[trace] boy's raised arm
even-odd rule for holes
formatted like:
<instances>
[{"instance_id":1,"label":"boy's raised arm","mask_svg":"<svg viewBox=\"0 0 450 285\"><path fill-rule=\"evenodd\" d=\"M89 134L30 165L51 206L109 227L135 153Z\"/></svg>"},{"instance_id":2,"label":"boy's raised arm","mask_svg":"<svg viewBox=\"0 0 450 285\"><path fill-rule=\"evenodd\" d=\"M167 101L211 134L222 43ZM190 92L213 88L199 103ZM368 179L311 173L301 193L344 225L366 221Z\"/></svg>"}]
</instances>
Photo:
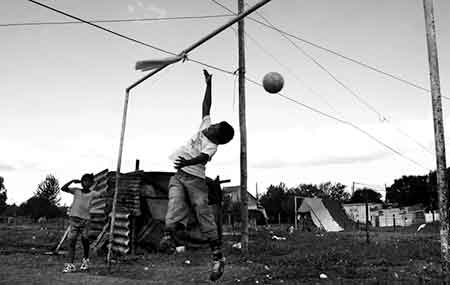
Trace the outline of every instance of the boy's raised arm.
<instances>
[{"instance_id":1,"label":"boy's raised arm","mask_svg":"<svg viewBox=\"0 0 450 285\"><path fill-rule=\"evenodd\" d=\"M72 194L74 193L74 190L71 188L68 187L73 183L80 183L80 180L74 179L68 182L64 185L61 188L62 191Z\"/></svg>"},{"instance_id":2,"label":"boy's raised arm","mask_svg":"<svg viewBox=\"0 0 450 285\"><path fill-rule=\"evenodd\" d=\"M203 71L205 79L206 87L205 93L203 101L202 110L202 118L204 118L206 116L210 115L211 103L211 96L212 90L211 92L212 79L212 75L208 73L208 71L204 69Z\"/></svg>"}]
</instances>

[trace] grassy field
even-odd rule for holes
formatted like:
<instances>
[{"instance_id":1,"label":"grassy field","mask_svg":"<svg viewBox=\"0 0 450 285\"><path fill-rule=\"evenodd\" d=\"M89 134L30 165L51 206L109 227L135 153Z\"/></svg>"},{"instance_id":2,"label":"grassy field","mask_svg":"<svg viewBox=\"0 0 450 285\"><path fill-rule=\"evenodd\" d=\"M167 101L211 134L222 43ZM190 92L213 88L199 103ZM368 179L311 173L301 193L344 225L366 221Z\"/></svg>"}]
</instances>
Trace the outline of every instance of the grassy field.
<instances>
[{"instance_id":1,"label":"grassy field","mask_svg":"<svg viewBox=\"0 0 450 285\"><path fill-rule=\"evenodd\" d=\"M446 279L439 265L440 247L436 225L431 225L419 233L414 230L418 227L403 228L395 232L371 232L370 243L366 245L364 232L325 233L321 234L297 232L289 236L285 230L275 228L262 230L251 234L248 254L244 255L232 247L239 237L225 236L224 247L227 259L226 273L219 283L224 284L433 284L440 284ZM37 225L9 226L0 224L0 283L7 284L207 284L209 254L207 250L190 251L172 256L157 254L141 254L123 257L112 267L112 271L108 272L103 257L93 257L92 269L87 273L62 274L61 270L66 257L62 255L56 256L44 254L55 245L62 233L61 227L51 227L43 230ZM286 237L286 240L272 240L273 234ZM320 278L320 274L325 274L327 278Z\"/></svg>"}]
</instances>

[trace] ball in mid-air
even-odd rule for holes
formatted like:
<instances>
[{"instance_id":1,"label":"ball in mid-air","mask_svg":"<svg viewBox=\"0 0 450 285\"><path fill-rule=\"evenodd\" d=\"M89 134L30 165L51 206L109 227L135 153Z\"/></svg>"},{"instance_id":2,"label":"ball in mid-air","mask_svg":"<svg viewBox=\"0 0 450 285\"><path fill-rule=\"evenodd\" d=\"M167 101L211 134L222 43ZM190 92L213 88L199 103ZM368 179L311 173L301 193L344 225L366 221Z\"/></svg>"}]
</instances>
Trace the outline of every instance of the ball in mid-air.
<instances>
[{"instance_id":1,"label":"ball in mid-air","mask_svg":"<svg viewBox=\"0 0 450 285\"><path fill-rule=\"evenodd\" d=\"M270 93L278 93L283 88L284 82L282 75L276 72L268 72L263 78L263 86L266 91Z\"/></svg>"}]
</instances>

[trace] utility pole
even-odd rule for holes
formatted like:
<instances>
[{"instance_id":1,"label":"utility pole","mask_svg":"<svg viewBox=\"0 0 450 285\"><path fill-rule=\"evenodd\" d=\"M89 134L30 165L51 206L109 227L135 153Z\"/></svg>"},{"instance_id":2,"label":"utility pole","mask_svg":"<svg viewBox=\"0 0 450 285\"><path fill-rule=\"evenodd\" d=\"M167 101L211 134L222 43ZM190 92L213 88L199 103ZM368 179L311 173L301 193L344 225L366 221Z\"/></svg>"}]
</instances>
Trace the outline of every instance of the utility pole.
<instances>
[{"instance_id":1,"label":"utility pole","mask_svg":"<svg viewBox=\"0 0 450 285\"><path fill-rule=\"evenodd\" d=\"M240 135L240 180L241 202L241 242L243 252L248 252L248 209L247 186L247 139L246 124L245 91L245 49L244 26L244 19L241 19L238 23L238 37L239 59L239 113ZM244 10L244 0L238 0L238 13L241 14Z\"/></svg>"},{"instance_id":2,"label":"utility pole","mask_svg":"<svg viewBox=\"0 0 450 285\"><path fill-rule=\"evenodd\" d=\"M437 176L437 182L439 201L440 227L441 252L442 260L442 268L445 273L449 272L448 234L449 227L448 220L448 189L446 175L446 170L445 147L442 108L440 87L439 70L436 37L433 0L423 0L425 19L426 33L429 63L431 92L432 99L433 117L435 137L436 160L437 166L436 172Z\"/></svg>"}]
</instances>

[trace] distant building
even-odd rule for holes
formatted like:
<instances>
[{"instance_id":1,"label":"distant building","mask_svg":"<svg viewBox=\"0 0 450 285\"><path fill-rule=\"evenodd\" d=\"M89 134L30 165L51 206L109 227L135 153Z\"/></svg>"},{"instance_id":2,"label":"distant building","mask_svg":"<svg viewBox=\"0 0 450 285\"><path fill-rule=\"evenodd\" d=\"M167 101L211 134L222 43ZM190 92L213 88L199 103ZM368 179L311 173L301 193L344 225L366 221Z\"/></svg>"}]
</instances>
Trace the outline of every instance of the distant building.
<instances>
[{"instance_id":1,"label":"distant building","mask_svg":"<svg viewBox=\"0 0 450 285\"><path fill-rule=\"evenodd\" d=\"M374 226L381 227L390 227L394 226L394 220L396 226L408 226L413 224L424 223L426 222L424 210L421 204L410 206L397 208L379 209L381 210L370 212L373 218L372 223Z\"/></svg>"},{"instance_id":2,"label":"distant building","mask_svg":"<svg viewBox=\"0 0 450 285\"><path fill-rule=\"evenodd\" d=\"M366 221L366 212L365 203L351 203L347 204L342 205L345 211L349 218L356 222L365 223ZM377 210L382 209L383 204L381 203L368 203L369 211L369 221L373 220L372 219L372 212Z\"/></svg>"},{"instance_id":3,"label":"distant building","mask_svg":"<svg viewBox=\"0 0 450 285\"><path fill-rule=\"evenodd\" d=\"M423 207L421 204L405 207L387 208L383 209L383 203L368 203L369 211L369 222L376 227L390 227L394 226L394 220L396 226L408 226L412 224L425 223L426 219ZM342 204L349 218L357 222L362 223L366 223L366 214L365 203L353 203L349 204Z\"/></svg>"},{"instance_id":4,"label":"distant building","mask_svg":"<svg viewBox=\"0 0 450 285\"><path fill-rule=\"evenodd\" d=\"M249 212L252 211L260 212L266 220L267 222L268 217L264 208L259 203L257 199L252 194L247 191L248 203L248 208ZM241 197L240 186L230 186L228 187L223 187L223 190L224 198L228 196L229 197L231 202L239 202L241 201Z\"/></svg>"}]
</instances>

